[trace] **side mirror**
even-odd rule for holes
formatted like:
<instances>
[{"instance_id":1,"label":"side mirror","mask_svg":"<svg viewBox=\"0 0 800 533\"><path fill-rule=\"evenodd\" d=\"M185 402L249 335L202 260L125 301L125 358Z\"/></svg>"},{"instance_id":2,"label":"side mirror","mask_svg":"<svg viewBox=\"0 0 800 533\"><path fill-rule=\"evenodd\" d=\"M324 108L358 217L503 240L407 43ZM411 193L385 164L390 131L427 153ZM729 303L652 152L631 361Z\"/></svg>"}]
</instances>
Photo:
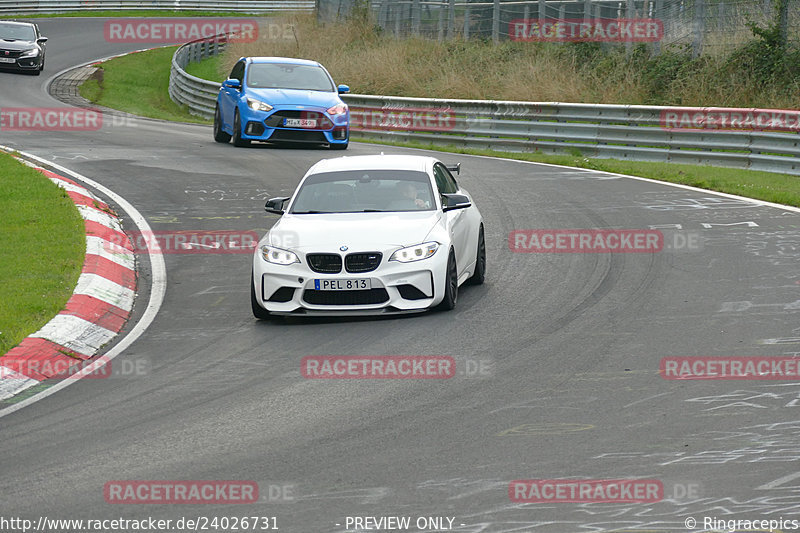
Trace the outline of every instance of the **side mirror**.
<instances>
[{"instance_id":1,"label":"side mirror","mask_svg":"<svg viewBox=\"0 0 800 533\"><path fill-rule=\"evenodd\" d=\"M222 85L223 87L235 89L241 89L242 86L241 81L237 80L239 79L230 78L230 79L225 80Z\"/></svg>"},{"instance_id":2,"label":"side mirror","mask_svg":"<svg viewBox=\"0 0 800 533\"><path fill-rule=\"evenodd\" d=\"M46 37L39 37L36 42L40 44L43 44L47 42L48 40L48 38Z\"/></svg>"},{"instance_id":3,"label":"side mirror","mask_svg":"<svg viewBox=\"0 0 800 533\"><path fill-rule=\"evenodd\" d=\"M339 94L343 94L351 92L350 91L350 87L347 85L345 85L341 84L343 85L338 85L338 87L337 89Z\"/></svg>"},{"instance_id":4,"label":"side mirror","mask_svg":"<svg viewBox=\"0 0 800 533\"><path fill-rule=\"evenodd\" d=\"M446 165L446 168L450 171L460 175L460 173L461 163L458 163L454 165Z\"/></svg>"},{"instance_id":5,"label":"side mirror","mask_svg":"<svg viewBox=\"0 0 800 533\"><path fill-rule=\"evenodd\" d=\"M284 202L290 199L290 197L277 197L268 200L265 205L265 210L270 213L279 214L284 214L283 206Z\"/></svg>"},{"instance_id":6,"label":"side mirror","mask_svg":"<svg viewBox=\"0 0 800 533\"><path fill-rule=\"evenodd\" d=\"M442 194L443 206L443 211L448 211L467 208L472 205L470 200L468 196L460 194Z\"/></svg>"}]
</instances>

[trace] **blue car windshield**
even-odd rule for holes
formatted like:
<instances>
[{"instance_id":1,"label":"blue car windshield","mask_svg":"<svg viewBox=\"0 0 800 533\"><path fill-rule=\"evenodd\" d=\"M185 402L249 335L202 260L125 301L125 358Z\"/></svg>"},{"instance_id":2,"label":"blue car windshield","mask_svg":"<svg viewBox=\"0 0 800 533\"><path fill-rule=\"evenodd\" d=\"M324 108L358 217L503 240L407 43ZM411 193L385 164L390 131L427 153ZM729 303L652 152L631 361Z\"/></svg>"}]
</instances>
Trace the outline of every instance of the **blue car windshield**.
<instances>
[{"instance_id":1,"label":"blue car windshield","mask_svg":"<svg viewBox=\"0 0 800 533\"><path fill-rule=\"evenodd\" d=\"M33 27L28 25L10 24L4 24L0 23L0 39L12 41L12 40L33 41L36 39Z\"/></svg>"},{"instance_id":2,"label":"blue car windshield","mask_svg":"<svg viewBox=\"0 0 800 533\"><path fill-rule=\"evenodd\" d=\"M334 92L335 88L331 79L324 69L318 66L280 63L254 63L249 66L247 77L247 85L252 88L292 89Z\"/></svg>"},{"instance_id":3,"label":"blue car windshield","mask_svg":"<svg viewBox=\"0 0 800 533\"><path fill-rule=\"evenodd\" d=\"M298 192L289 213L296 214L375 212L418 211L429 211L436 208L432 191L430 179L427 173L418 171L396 170L351 170L316 174L308 177Z\"/></svg>"}]
</instances>

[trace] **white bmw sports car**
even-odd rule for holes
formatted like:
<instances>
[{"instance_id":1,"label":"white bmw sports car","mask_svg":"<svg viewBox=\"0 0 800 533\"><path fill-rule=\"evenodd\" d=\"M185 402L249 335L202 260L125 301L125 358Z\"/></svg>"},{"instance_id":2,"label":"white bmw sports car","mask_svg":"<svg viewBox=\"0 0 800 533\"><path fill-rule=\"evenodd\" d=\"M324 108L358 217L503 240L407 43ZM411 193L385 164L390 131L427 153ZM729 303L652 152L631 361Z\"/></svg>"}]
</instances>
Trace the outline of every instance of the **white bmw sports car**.
<instances>
[{"instance_id":1,"label":"white bmw sports car","mask_svg":"<svg viewBox=\"0 0 800 533\"><path fill-rule=\"evenodd\" d=\"M291 197L269 199L266 211L283 215L258 244L253 261L251 292L252 311L257 318L265 319L273 315L352 315L420 312L437 306L451 310L456 304L459 286L466 282L483 283L486 267L483 219L467 191L459 187L449 168L435 158L419 156L375 155L322 160L310 168Z\"/></svg>"}]
</instances>

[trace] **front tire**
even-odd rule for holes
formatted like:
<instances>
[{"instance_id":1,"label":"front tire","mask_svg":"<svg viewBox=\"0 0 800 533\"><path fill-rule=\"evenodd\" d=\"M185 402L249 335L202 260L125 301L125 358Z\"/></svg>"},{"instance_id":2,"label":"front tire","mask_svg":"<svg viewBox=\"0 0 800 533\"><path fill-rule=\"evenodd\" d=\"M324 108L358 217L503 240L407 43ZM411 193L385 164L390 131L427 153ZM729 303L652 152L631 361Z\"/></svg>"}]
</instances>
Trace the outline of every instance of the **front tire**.
<instances>
[{"instance_id":1,"label":"front tire","mask_svg":"<svg viewBox=\"0 0 800 533\"><path fill-rule=\"evenodd\" d=\"M268 320L272 318L271 313L259 305L255 291L254 276L251 271L250 291L251 295L251 306L253 314L256 319L263 320Z\"/></svg>"},{"instance_id":2,"label":"front tire","mask_svg":"<svg viewBox=\"0 0 800 533\"><path fill-rule=\"evenodd\" d=\"M448 259L447 268L447 273L445 279L445 294L443 300L439 305L439 309L448 311L454 309L457 303L458 291L458 273L454 251L451 249Z\"/></svg>"},{"instance_id":3,"label":"front tire","mask_svg":"<svg viewBox=\"0 0 800 533\"><path fill-rule=\"evenodd\" d=\"M477 250L475 271L469 280L470 283L476 285L480 285L484 283L486 270L486 256L483 224L479 228Z\"/></svg>"},{"instance_id":4,"label":"front tire","mask_svg":"<svg viewBox=\"0 0 800 533\"><path fill-rule=\"evenodd\" d=\"M220 111L218 105L216 105L215 108L213 128L214 136L214 140L219 143L227 143L231 140L231 135L223 131L222 127L222 123Z\"/></svg>"},{"instance_id":5,"label":"front tire","mask_svg":"<svg viewBox=\"0 0 800 533\"><path fill-rule=\"evenodd\" d=\"M235 113L233 129L234 130L233 137L233 142L234 146L239 147L246 147L250 146L250 140L242 139L241 134L241 122L239 113L237 108Z\"/></svg>"},{"instance_id":6,"label":"front tire","mask_svg":"<svg viewBox=\"0 0 800 533\"><path fill-rule=\"evenodd\" d=\"M341 143L341 144L330 143L330 145L329 146L331 150L346 150L348 147L349 142L345 143Z\"/></svg>"}]
</instances>

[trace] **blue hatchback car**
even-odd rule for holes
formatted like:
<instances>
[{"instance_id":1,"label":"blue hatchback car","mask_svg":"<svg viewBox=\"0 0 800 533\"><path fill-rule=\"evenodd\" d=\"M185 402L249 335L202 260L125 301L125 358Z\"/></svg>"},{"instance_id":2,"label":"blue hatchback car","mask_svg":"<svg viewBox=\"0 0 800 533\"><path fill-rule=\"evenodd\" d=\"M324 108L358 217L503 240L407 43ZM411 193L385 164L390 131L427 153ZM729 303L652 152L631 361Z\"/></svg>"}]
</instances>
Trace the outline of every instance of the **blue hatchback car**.
<instances>
[{"instance_id":1,"label":"blue hatchback car","mask_svg":"<svg viewBox=\"0 0 800 533\"><path fill-rule=\"evenodd\" d=\"M233 138L234 146L247 146L252 141L308 143L329 145L331 149L346 150L349 140L349 110L338 94L350 92L347 85L336 86L327 70L318 62L300 59L276 57L245 57L239 59L233 68L229 77L221 86L217 98L214 120L214 140L225 144Z\"/></svg>"}]
</instances>

